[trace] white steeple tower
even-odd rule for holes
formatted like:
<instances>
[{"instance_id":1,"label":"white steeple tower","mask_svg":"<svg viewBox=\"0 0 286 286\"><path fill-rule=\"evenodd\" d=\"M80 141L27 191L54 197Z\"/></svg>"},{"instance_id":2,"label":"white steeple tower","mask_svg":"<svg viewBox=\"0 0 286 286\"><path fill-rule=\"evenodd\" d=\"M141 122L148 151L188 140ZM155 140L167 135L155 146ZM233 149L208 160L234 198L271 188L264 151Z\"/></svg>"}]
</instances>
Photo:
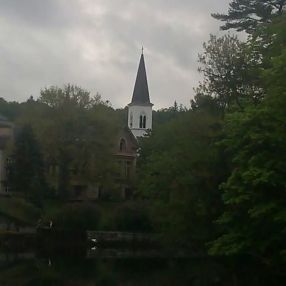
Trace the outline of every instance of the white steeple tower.
<instances>
[{"instance_id":1,"label":"white steeple tower","mask_svg":"<svg viewBox=\"0 0 286 286\"><path fill-rule=\"evenodd\" d=\"M153 104L150 102L148 86L147 78L144 59L143 48L142 47L142 52L141 56L138 70L135 84L131 103L128 106L128 126L131 131L135 137L141 137L147 134L147 130L152 130L152 108Z\"/></svg>"}]
</instances>

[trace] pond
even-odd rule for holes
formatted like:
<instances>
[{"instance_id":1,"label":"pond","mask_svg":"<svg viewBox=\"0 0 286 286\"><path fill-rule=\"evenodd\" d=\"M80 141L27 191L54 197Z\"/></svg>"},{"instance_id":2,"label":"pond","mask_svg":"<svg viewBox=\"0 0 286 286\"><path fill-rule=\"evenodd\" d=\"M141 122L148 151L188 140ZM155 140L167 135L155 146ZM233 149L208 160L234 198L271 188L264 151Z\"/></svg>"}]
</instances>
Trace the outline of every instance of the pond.
<instances>
[{"instance_id":1,"label":"pond","mask_svg":"<svg viewBox=\"0 0 286 286\"><path fill-rule=\"evenodd\" d=\"M112 285L136 285L140 286L155 285L159 286L184 285L202 286L215 285L233 285L237 286L254 285L284 285L277 281L272 281L265 273L244 267L237 269L233 263L224 263L204 258L189 259L183 258L169 258L154 252L147 251L110 249L94 249L96 248L85 251L81 249L67 251L50 254L41 252L3 253L0 254L0 285L10 286L25 285L35 285L39 286L44 285L80 285L84 286L101 285L105 286Z\"/></svg>"}]
</instances>

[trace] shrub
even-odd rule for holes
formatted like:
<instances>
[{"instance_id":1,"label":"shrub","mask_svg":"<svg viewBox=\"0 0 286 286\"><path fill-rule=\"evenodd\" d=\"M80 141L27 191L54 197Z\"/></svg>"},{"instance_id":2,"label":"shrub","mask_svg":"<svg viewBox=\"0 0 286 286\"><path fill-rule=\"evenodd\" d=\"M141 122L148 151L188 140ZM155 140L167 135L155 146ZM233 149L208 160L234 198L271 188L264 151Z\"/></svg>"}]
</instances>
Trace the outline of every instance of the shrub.
<instances>
[{"instance_id":1,"label":"shrub","mask_svg":"<svg viewBox=\"0 0 286 286\"><path fill-rule=\"evenodd\" d=\"M49 219L53 221L53 227L73 230L96 230L100 219L100 213L97 208L93 205L88 203L74 203L72 204L68 204L64 206L59 210L54 213Z\"/></svg>"},{"instance_id":2,"label":"shrub","mask_svg":"<svg viewBox=\"0 0 286 286\"><path fill-rule=\"evenodd\" d=\"M113 218L112 222L111 220L112 229L115 230L121 231L140 232L147 232L152 231L152 226L147 209L139 206L139 208L138 205L124 205L119 207L114 211Z\"/></svg>"}]
</instances>

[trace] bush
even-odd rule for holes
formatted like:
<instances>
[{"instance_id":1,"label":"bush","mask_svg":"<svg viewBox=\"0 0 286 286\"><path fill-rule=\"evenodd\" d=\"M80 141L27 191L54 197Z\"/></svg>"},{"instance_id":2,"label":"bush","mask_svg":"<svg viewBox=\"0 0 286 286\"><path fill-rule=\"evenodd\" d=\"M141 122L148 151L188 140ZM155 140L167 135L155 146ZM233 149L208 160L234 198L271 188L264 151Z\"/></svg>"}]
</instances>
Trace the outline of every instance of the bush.
<instances>
[{"instance_id":1,"label":"bush","mask_svg":"<svg viewBox=\"0 0 286 286\"><path fill-rule=\"evenodd\" d=\"M150 218L147 209L142 207L138 207L138 205L124 205L119 207L114 211L113 215L113 219L111 222L111 228L114 230L122 231L139 232L148 232L152 231L152 226Z\"/></svg>"},{"instance_id":2,"label":"bush","mask_svg":"<svg viewBox=\"0 0 286 286\"><path fill-rule=\"evenodd\" d=\"M57 211L46 220L52 220L54 228L60 228L72 230L93 230L97 229L100 218L100 213L94 205L86 203L75 203L71 204L68 204L62 207L63 208Z\"/></svg>"},{"instance_id":3,"label":"bush","mask_svg":"<svg viewBox=\"0 0 286 286\"><path fill-rule=\"evenodd\" d=\"M16 221L21 222L25 224L28 224L35 225L40 215L40 210L34 206L34 205L22 198L12 197L1 197L0 204L0 212L2 215L10 217L11 219L15 219Z\"/></svg>"}]
</instances>

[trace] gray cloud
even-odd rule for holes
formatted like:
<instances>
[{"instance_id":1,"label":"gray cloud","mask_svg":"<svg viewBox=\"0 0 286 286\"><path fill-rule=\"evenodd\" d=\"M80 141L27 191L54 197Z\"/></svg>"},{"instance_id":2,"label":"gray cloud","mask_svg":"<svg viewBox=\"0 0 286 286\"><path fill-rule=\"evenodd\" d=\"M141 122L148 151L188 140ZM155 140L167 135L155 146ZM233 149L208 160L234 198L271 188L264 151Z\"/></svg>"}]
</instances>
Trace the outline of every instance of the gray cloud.
<instances>
[{"instance_id":1,"label":"gray cloud","mask_svg":"<svg viewBox=\"0 0 286 286\"><path fill-rule=\"evenodd\" d=\"M197 71L197 54L201 49L203 41L207 41L210 33L218 33L220 23L210 17L210 12L227 11L229 0L143 0L49 0L45 1L31 0L0 0L0 96L8 100L26 100L31 94L37 97L41 88L51 85L57 85L61 86L66 83L73 83L89 90L93 93L100 92L104 98L110 100L115 107L124 107L131 99L142 44L145 48L145 58L148 75L150 94L156 109L172 105L175 100L184 104L188 105L193 93L192 87L196 86L200 77Z\"/></svg>"}]
</instances>

